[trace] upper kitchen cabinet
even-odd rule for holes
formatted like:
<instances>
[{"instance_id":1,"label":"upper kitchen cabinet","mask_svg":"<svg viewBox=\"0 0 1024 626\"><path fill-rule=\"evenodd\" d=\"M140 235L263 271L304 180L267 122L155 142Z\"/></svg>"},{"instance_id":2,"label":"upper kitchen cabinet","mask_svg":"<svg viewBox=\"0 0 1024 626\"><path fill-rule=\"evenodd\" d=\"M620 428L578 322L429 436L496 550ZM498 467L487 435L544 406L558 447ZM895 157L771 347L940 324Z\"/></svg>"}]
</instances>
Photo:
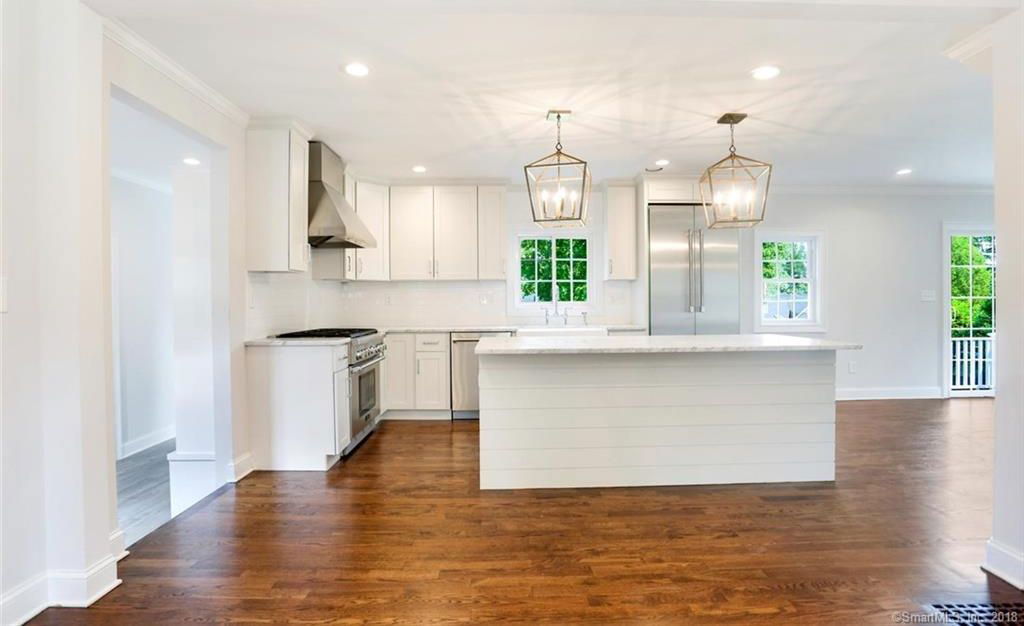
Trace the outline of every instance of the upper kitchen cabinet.
<instances>
[{"instance_id":1,"label":"upper kitchen cabinet","mask_svg":"<svg viewBox=\"0 0 1024 626\"><path fill-rule=\"evenodd\" d=\"M698 182L698 177L664 177L658 176L645 178L646 192L646 200L650 203L668 203L672 202L691 203L700 201Z\"/></svg>"},{"instance_id":2,"label":"upper kitchen cabinet","mask_svg":"<svg viewBox=\"0 0 1024 626\"><path fill-rule=\"evenodd\" d=\"M440 186L434 188L434 213L433 217L434 255L434 278L440 280L474 280L478 279L477 187L457 186Z\"/></svg>"},{"instance_id":3,"label":"upper kitchen cabinet","mask_svg":"<svg viewBox=\"0 0 1024 626\"><path fill-rule=\"evenodd\" d=\"M506 256L508 244L505 238L505 186L479 186L478 191L478 276L480 280L504 280L506 276Z\"/></svg>"},{"instance_id":4,"label":"upper kitchen cabinet","mask_svg":"<svg viewBox=\"0 0 1024 626\"><path fill-rule=\"evenodd\" d=\"M305 271L308 266L308 219L309 133L293 122L254 122L248 130L246 147L247 263L249 271L274 272Z\"/></svg>"},{"instance_id":5,"label":"upper kitchen cabinet","mask_svg":"<svg viewBox=\"0 0 1024 626\"><path fill-rule=\"evenodd\" d=\"M637 278L637 226L636 189L632 186L608 186L606 193L606 257L605 280L633 280Z\"/></svg>"},{"instance_id":6,"label":"upper kitchen cabinet","mask_svg":"<svg viewBox=\"0 0 1024 626\"><path fill-rule=\"evenodd\" d=\"M355 280L385 281L390 278L389 261L389 190L387 186L361 181L356 184L355 205L357 214L377 241L377 247L355 249Z\"/></svg>"},{"instance_id":7,"label":"upper kitchen cabinet","mask_svg":"<svg viewBox=\"0 0 1024 626\"><path fill-rule=\"evenodd\" d=\"M390 188L390 276L392 280L432 280L434 275L434 246L433 187L425 186L406 187L395 186Z\"/></svg>"}]
</instances>

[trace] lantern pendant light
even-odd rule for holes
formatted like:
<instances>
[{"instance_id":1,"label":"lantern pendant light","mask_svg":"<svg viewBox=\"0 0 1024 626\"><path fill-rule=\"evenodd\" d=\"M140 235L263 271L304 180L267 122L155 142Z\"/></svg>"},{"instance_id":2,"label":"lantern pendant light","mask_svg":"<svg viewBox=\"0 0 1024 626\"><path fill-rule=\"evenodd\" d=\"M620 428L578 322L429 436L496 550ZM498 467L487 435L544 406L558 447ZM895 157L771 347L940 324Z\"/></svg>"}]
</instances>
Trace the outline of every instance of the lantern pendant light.
<instances>
[{"instance_id":1,"label":"lantern pendant light","mask_svg":"<svg viewBox=\"0 0 1024 626\"><path fill-rule=\"evenodd\" d=\"M765 216L767 196L772 170L772 164L736 154L734 127L748 116L743 113L727 113L718 120L718 124L729 124L731 141L729 155L707 168L701 177L699 183L701 200L708 228L737 228L752 227L762 222Z\"/></svg>"},{"instance_id":2,"label":"lantern pendant light","mask_svg":"<svg viewBox=\"0 0 1024 626\"><path fill-rule=\"evenodd\" d=\"M534 223L543 227L561 227L584 226L587 218L591 181L591 174L586 161L563 152L561 141L561 120L572 113L567 110L549 110L546 119L556 121L557 142L553 153L524 166L524 170Z\"/></svg>"}]
</instances>

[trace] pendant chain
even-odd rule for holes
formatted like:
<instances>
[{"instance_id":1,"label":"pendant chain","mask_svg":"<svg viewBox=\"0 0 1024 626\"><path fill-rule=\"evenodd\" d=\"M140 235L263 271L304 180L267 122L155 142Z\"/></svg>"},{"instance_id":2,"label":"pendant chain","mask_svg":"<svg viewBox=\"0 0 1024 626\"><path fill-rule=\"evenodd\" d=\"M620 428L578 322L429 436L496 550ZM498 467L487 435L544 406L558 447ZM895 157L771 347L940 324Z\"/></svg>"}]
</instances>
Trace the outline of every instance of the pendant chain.
<instances>
[{"instance_id":1,"label":"pendant chain","mask_svg":"<svg viewBox=\"0 0 1024 626\"><path fill-rule=\"evenodd\" d=\"M735 125L732 123L730 123L730 153L735 156L736 152L734 134L734 129Z\"/></svg>"},{"instance_id":2,"label":"pendant chain","mask_svg":"<svg viewBox=\"0 0 1024 626\"><path fill-rule=\"evenodd\" d=\"M556 118L557 137L556 146L556 152L562 152L561 135L561 115L557 113Z\"/></svg>"}]
</instances>

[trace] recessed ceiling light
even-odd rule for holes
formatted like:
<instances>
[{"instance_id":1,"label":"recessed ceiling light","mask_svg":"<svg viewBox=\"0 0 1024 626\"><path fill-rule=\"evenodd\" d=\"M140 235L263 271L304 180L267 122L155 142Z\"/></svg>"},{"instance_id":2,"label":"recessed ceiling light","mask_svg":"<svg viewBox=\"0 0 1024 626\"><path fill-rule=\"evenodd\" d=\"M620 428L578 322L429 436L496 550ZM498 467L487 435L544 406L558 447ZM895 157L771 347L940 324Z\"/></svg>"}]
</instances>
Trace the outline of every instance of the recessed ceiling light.
<instances>
[{"instance_id":1,"label":"recessed ceiling light","mask_svg":"<svg viewBox=\"0 0 1024 626\"><path fill-rule=\"evenodd\" d=\"M913 171L912 169L908 168L904 168L896 171L896 175L899 176L906 176L912 173Z\"/></svg>"},{"instance_id":2,"label":"recessed ceiling light","mask_svg":"<svg viewBox=\"0 0 1024 626\"><path fill-rule=\"evenodd\" d=\"M665 159L660 159L656 161L655 160L655 165L661 167L667 166L670 162L669 160Z\"/></svg>"},{"instance_id":3,"label":"recessed ceiling light","mask_svg":"<svg viewBox=\"0 0 1024 626\"><path fill-rule=\"evenodd\" d=\"M344 67L345 71L350 75L358 77L363 77L369 74L369 68L365 64L358 62L351 62Z\"/></svg>"},{"instance_id":4,"label":"recessed ceiling light","mask_svg":"<svg viewBox=\"0 0 1024 626\"><path fill-rule=\"evenodd\" d=\"M197 166L201 164L199 160L193 157L187 157L183 159L183 163L190 166Z\"/></svg>"},{"instance_id":5,"label":"recessed ceiling light","mask_svg":"<svg viewBox=\"0 0 1024 626\"><path fill-rule=\"evenodd\" d=\"M420 165L416 165L412 167L412 171L415 173L419 174L424 173L427 171L427 167Z\"/></svg>"},{"instance_id":6,"label":"recessed ceiling light","mask_svg":"<svg viewBox=\"0 0 1024 626\"><path fill-rule=\"evenodd\" d=\"M751 72L752 77L757 80L770 80L776 78L781 72L780 68L770 65L766 65L754 69Z\"/></svg>"}]
</instances>

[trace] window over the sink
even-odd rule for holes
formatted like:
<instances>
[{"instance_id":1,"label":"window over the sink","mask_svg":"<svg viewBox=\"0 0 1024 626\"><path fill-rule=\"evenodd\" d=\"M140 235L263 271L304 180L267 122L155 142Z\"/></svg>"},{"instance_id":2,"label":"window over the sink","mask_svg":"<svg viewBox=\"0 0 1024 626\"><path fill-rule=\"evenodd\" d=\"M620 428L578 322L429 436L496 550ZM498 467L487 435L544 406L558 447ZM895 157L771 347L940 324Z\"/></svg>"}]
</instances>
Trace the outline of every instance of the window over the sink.
<instances>
[{"instance_id":1,"label":"window over the sink","mask_svg":"<svg viewBox=\"0 0 1024 626\"><path fill-rule=\"evenodd\" d=\"M589 283L588 253L589 247L587 238L553 237L522 237L519 242L519 279L518 300L523 303L575 302L583 303L588 301Z\"/></svg>"}]
</instances>

